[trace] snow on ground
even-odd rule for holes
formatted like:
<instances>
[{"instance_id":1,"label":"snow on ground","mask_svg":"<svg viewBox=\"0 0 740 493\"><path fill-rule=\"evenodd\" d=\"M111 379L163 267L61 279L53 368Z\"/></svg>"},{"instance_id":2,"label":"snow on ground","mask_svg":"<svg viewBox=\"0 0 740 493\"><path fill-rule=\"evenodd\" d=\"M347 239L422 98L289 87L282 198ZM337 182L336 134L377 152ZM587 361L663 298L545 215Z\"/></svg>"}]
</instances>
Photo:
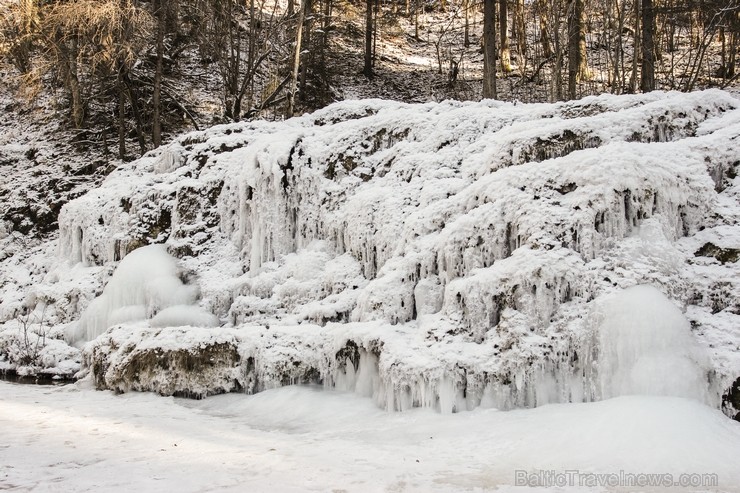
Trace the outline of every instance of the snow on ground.
<instances>
[{"instance_id":1,"label":"snow on ground","mask_svg":"<svg viewBox=\"0 0 740 493\"><path fill-rule=\"evenodd\" d=\"M552 485L539 491L620 491L597 485L596 481L609 481L588 474L614 474L635 482L638 474L660 474L651 478L661 486L627 487L624 491L740 491L740 471L735 460L740 454L740 424L726 419L721 413L688 399L662 397L622 397L589 404L562 404L507 412L484 410L446 416L422 409L401 413L387 413L353 394L310 387L286 387L251 396L232 394L196 401L135 393L119 395L88 390L81 384L58 387L27 386L0 382L0 433L3 439L0 449L0 488L15 491L145 491L273 491L396 492L525 491L515 486L516 471L527 471L534 486L550 472L579 471L574 484ZM711 482L716 474L717 486L674 488L673 481L700 481L702 476Z\"/></svg>"}]
</instances>

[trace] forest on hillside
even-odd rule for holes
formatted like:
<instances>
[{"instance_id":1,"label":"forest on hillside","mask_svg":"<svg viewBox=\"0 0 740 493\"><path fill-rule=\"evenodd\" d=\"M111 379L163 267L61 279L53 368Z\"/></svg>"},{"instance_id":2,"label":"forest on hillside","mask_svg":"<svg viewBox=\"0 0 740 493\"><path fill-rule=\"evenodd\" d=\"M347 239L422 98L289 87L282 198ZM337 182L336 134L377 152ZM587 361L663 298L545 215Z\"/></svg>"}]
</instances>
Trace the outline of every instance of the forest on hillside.
<instances>
[{"instance_id":1,"label":"forest on hillside","mask_svg":"<svg viewBox=\"0 0 740 493\"><path fill-rule=\"evenodd\" d=\"M737 80L736 60L740 34L740 2L736 0L470 0L369 0L355 3L342 0L60 0L3 0L0 5L0 56L8 67L4 81L28 101L53 93L64 127L74 129L77 141L98 143L120 158L159 146L164 136L210 124L257 118L286 118L349 97L378 96L400 100L493 98L526 102L574 99L590 94L647 92L656 89L688 91L705 87L726 87ZM413 65L414 52L424 54L431 63ZM370 90L355 92L351 87L371 83ZM430 86L420 97L418 88L423 82Z\"/></svg>"}]
</instances>

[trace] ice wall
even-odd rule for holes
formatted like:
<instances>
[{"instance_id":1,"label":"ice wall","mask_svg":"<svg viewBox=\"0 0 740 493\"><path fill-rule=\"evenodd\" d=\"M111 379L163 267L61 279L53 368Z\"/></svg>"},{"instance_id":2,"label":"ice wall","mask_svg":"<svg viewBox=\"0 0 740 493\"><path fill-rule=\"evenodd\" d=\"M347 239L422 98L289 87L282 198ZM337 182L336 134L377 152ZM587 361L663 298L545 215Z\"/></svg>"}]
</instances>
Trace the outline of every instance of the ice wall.
<instances>
[{"instance_id":1,"label":"ice wall","mask_svg":"<svg viewBox=\"0 0 740 493\"><path fill-rule=\"evenodd\" d=\"M282 326L245 326L217 331L188 328L140 329L115 328L87 347L87 359L99 387L120 390L153 390L166 395L178 394L207 395L229 389L253 393L289 384L313 383L371 398L379 407L395 412L423 406L446 414L484 407L507 409L565 402L588 402L624 395L660 395L688 397L717 407L719 394L707 354L696 342L681 311L654 286L636 286L604 296L594 303L582 329L566 345L549 340L555 345L550 357L542 357L533 343L527 352L526 336L521 332L518 351L506 355L482 344L449 340L442 344L430 344L408 327L389 328L377 323ZM197 387L188 378L188 367L204 347L220 356L206 370L215 376L209 380L196 375ZM141 376L142 361L162 361L163 351L178 355L165 365L178 378L168 378L158 363L147 369L152 378L138 377L133 383L128 376L135 372Z\"/></svg>"},{"instance_id":2,"label":"ice wall","mask_svg":"<svg viewBox=\"0 0 740 493\"><path fill-rule=\"evenodd\" d=\"M722 350L709 352L722 381L740 370L740 362L731 357L732 329L740 313L733 294L740 292L734 265L723 253L709 258L701 253L738 247L735 234L739 220L736 179L738 164L732 150L740 131L738 100L721 90L688 94L656 92L644 95L604 96L556 104L514 105L494 101L413 105L382 101L343 102L287 122L252 122L218 127L186 136L113 174L102 188L66 205L60 217L60 256L72 263L107 265L153 239L165 243L185 267L200 274L202 306L232 327L256 331L306 325L325 335L342 326L344 342L353 341L359 350L351 369L332 352L343 349L332 343L321 356L301 341L276 340L283 375L260 380L265 386L303 378L290 370L292 364L328 384L367 393L370 386L377 401L389 408L426 405L453 411L485 404L508 407L591 399L636 388L603 389L596 373L587 375L599 355L588 316L604 295L648 283L688 310L697 335L714 344L720 333ZM115 314L120 321L147 316L139 301ZM251 355L254 367L273 364L259 354ZM181 322L164 314L154 324L165 326ZM662 347L645 340L645 351L663 351ZM660 366L635 357L634 365ZM325 363L307 364L308 353ZM674 352L663 363L678 364Z\"/></svg>"}]
</instances>

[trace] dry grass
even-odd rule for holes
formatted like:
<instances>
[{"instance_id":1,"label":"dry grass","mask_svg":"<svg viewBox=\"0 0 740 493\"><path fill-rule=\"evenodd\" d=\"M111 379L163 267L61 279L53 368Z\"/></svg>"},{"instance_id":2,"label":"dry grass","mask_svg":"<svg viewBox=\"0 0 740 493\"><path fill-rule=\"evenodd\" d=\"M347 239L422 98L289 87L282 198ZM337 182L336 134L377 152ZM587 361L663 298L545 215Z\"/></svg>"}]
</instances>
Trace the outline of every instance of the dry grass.
<instances>
[{"instance_id":1,"label":"dry grass","mask_svg":"<svg viewBox=\"0 0 740 493\"><path fill-rule=\"evenodd\" d=\"M41 27L47 38L56 42L74 42L87 46L93 69L101 65L112 68L118 64L129 65L133 64L139 51L145 44L155 25L154 19L148 12L135 6L130 2L122 6L117 0L100 1L96 0L76 0L55 5L45 12L41 21Z\"/></svg>"}]
</instances>

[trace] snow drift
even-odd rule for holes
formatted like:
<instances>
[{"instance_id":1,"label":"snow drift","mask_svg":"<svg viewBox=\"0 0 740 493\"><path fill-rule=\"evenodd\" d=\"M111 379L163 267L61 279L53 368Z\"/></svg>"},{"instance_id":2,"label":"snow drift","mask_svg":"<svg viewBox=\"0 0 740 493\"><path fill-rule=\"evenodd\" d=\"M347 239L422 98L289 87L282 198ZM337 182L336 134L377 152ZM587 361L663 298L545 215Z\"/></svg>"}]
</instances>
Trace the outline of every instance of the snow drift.
<instances>
[{"instance_id":1,"label":"snow drift","mask_svg":"<svg viewBox=\"0 0 740 493\"><path fill-rule=\"evenodd\" d=\"M740 246L736 143L740 130L739 101L717 90L687 94L654 92L647 95L594 97L567 103L527 105L494 102L411 105L376 100L338 103L316 113L282 122L244 122L189 134L114 173L101 187L63 207L57 253L69 263L49 269L60 279L81 262L90 285L105 282L108 267L152 243L164 244L183 270L197 273L203 311L215 314L226 327L205 330L165 327L185 324L187 316L116 325L89 345L85 355L99 387L133 389L126 376L131 354L173 345L191 352L229 338L225 370L191 388L183 381L173 386L165 374L136 382L135 389L205 394L237 389L253 392L295 382L319 382L367 394L388 410L427 405L445 411L467 410L485 403L502 407L534 406L550 402L586 401L624 393L654 391L639 375L652 371L665 375L677 366L705 392L684 388L667 393L693 396L719 407L721 394L740 373L740 358L736 353L740 312L736 253ZM630 338L607 315L618 316L620 304L633 302L628 290L611 310L599 311L610 294L637 285L651 285L657 311L652 316L672 321L661 327L635 320L642 347L625 346L612 358L599 333L622 341ZM73 324L95 291L82 292L79 311L67 310L59 321ZM619 386L605 390L600 380L620 371ZM676 347L662 347L661 339L676 336ZM665 352L649 362L640 355ZM147 305L139 299L126 306Z\"/></svg>"}]
</instances>

